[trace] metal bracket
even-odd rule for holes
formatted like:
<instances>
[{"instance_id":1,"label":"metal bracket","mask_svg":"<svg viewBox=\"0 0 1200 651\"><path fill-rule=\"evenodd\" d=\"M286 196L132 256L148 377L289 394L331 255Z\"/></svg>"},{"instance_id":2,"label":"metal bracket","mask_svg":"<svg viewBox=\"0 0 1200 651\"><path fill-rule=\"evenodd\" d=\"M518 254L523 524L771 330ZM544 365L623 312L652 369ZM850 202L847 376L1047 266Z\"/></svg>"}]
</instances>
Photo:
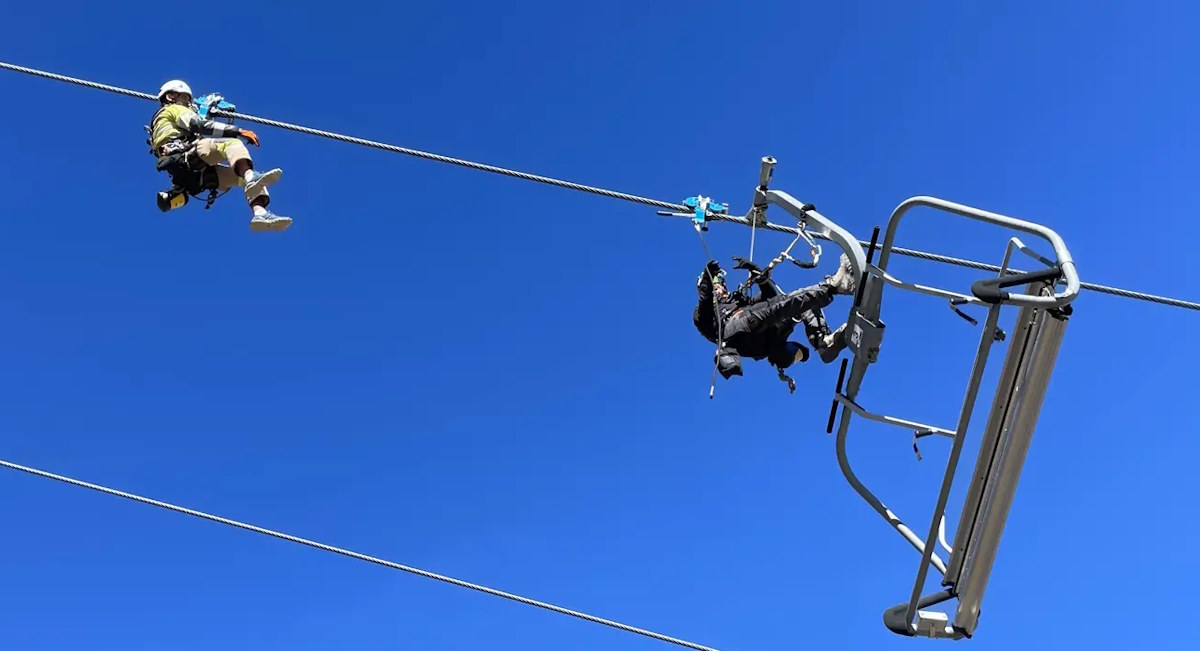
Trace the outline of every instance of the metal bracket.
<instances>
[{"instance_id":1,"label":"metal bracket","mask_svg":"<svg viewBox=\"0 0 1200 651\"><path fill-rule=\"evenodd\" d=\"M747 214L748 221L755 227L762 227L767 224L766 213L768 204L766 194L777 160L771 156L764 156L761 160L759 181L754 193L754 197L751 203L751 207Z\"/></svg>"},{"instance_id":2,"label":"metal bracket","mask_svg":"<svg viewBox=\"0 0 1200 651\"><path fill-rule=\"evenodd\" d=\"M869 319L856 306L848 332L843 335L848 337L847 343L857 356L871 363L877 361L883 337L885 325L882 321Z\"/></svg>"}]
</instances>

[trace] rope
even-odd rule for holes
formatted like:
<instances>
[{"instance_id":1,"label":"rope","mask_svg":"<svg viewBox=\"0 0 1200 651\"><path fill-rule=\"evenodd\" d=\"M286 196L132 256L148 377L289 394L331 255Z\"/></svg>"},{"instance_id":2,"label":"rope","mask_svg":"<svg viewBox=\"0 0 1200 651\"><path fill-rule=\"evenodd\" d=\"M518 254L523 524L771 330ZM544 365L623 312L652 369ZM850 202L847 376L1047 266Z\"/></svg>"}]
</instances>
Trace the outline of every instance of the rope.
<instances>
[{"instance_id":1,"label":"rope","mask_svg":"<svg viewBox=\"0 0 1200 651\"><path fill-rule=\"evenodd\" d=\"M719 366L719 353L724 346L723 341L723 324L720 318L718 303L716 298L715 287L717 280L710 272L706 264L703 274L708 277L710 285L713 289L711 299L714 318L718 329L718 335L717 348L714 354L714 362L711 376L709 396L711 401L715 395L716 378ZM708 263L715 260L708 247L701 228L698 224L693 224L694 229L705 252Z\"/></svg>"},{"instance_id":2,"label":"rope","mask_svg":"<svg viewBox=\"0 0 1200 651\"><path fill-rule=\"evenodd\" d=\"M682 205L509 169L335 133L241 113L230 113L213 108L212 113L293 131L451 164L632 202L674 211L688 212L690 209ZM156 102L156 96L145 93L11 64L0 61L0 68ZM1181 308L1200 311L1200 303L1089 283L1081 283L1081 289ZM894 253L942 263L995 272L1001 271L999 266L894 246ZM713 214L711 220L725 221L755 227L747 217L728 214ZM795 229L783 225L766 222L759 227L772 231L793 233ZM859 240L860 246L869 247L869 242Z\"/></svg>"},{"instance_id":3,"label":"rope","mask_svg":"<svg viewBox=\"0 0 1200 651\"><path fill-rule=\"evenodd\" d=\"M754 261L755 242L755 237L757 226L757 220L751 220L751 232L749 254L748 260L752 262Z\"/></svg>"},{"instance_id":4,"label":"rope","mask_svg":"<svg viewBox=\"0 0 1200 651\"><path fill-rule=\"evenodd\" d=\"M379 565L511 600L636 634L699 651L717 651L712 648L562 607L393 562L302 538L133 494L17 464L0 459L0 466L114 496L234 527Z\"/></svg>"}]
</instances>

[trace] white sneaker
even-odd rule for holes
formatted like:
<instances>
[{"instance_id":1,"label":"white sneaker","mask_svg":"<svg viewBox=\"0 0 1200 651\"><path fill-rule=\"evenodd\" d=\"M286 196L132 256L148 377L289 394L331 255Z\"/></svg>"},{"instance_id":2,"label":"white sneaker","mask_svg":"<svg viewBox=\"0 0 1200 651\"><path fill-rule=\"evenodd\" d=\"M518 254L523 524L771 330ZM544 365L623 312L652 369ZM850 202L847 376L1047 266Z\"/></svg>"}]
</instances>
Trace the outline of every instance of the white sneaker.
<instances>
[{"instance_id":1,"label":"white sneaker","mask_svg":"<svg viewBox=\"0 0 1200 651\"><path fill-rule=\"evenodd\" d=\"M265 213L253 216L250 222L250 227L252 231L260 232L267 231L283 231L290 227L292 220L290 217L276 215L270 211L266 211Z\"/></svg>"},{"instance_id":2,"label":"white sneaker","mask_svg":"<svg viewBox=\"0 0 1200 651\"><path fill-rule=\"evenodd\" d=\"M275 183L281 178L282 169L276 168L263 173L256 170L251 170L252 179L249 182L243 181L244 191L247 196L256 195L264 188Z\"/></svg>"}]
</instances>

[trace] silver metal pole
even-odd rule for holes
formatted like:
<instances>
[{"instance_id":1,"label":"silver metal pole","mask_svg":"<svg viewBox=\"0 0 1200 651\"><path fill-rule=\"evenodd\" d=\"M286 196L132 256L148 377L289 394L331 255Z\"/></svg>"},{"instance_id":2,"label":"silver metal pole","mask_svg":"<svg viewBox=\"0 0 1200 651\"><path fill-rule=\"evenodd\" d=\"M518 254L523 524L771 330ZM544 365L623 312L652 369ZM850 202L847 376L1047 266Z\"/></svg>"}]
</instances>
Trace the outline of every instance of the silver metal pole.
<instances>
[{"instance_id":1,"label":"silver metal pole","mask_svg":"<svg viewBox=\"0 0 1200 651\"><path fill-rule=\"evenodd\" d=\"M929 561L937 535L938 521L944 512L974 406L990 350L992 346L1001 305L997 304L991 307L981 335L981 339L960 415L944 475L942 486L933 513L933 518L924 544L925 548L906 614L906 621L911 622L916 613L917 606L927 574Z\"/></svg>"},{"instance_id":2,"label":"silver metal pole","mask_svg":"<svg viewBox=\"0 0 1200 651\"><path fill-rule=\"evenodd\" d=\"M992 467L991 488L971 547L974 558L964 573L955 620L956 626L971 634L977 625L982 601L1027 455L1068 320L1040 309L1036 316L1038 321L1033 330L1034 344L1027 363L1028 372L1016 398L1015 413L1005 439L997 453L998 458Z\"/></svg>"}]
</instances>

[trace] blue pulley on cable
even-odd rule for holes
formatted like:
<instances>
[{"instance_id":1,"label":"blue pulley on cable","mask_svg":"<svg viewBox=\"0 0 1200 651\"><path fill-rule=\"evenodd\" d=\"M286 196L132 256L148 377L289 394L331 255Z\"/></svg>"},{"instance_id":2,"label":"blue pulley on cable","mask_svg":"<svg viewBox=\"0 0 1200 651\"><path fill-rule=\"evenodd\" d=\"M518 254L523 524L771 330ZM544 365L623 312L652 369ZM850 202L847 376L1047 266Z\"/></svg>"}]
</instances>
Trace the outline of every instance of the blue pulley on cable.
<instances>
[{"instance_id":1,"label":"blue pulley on cable","mask_svg":"<svg viewBox=\"0 0 1200 651\"><path fill-rule=\"evenodd\" d=\"M710 198L700 195L684 199L683 204L693 209L694 213L692 219L695 224L702 230L707 231L707 221L710 216L714 214L725 214L728 208L724 203L713 202Z\"/></svg>"}]
</instances>

